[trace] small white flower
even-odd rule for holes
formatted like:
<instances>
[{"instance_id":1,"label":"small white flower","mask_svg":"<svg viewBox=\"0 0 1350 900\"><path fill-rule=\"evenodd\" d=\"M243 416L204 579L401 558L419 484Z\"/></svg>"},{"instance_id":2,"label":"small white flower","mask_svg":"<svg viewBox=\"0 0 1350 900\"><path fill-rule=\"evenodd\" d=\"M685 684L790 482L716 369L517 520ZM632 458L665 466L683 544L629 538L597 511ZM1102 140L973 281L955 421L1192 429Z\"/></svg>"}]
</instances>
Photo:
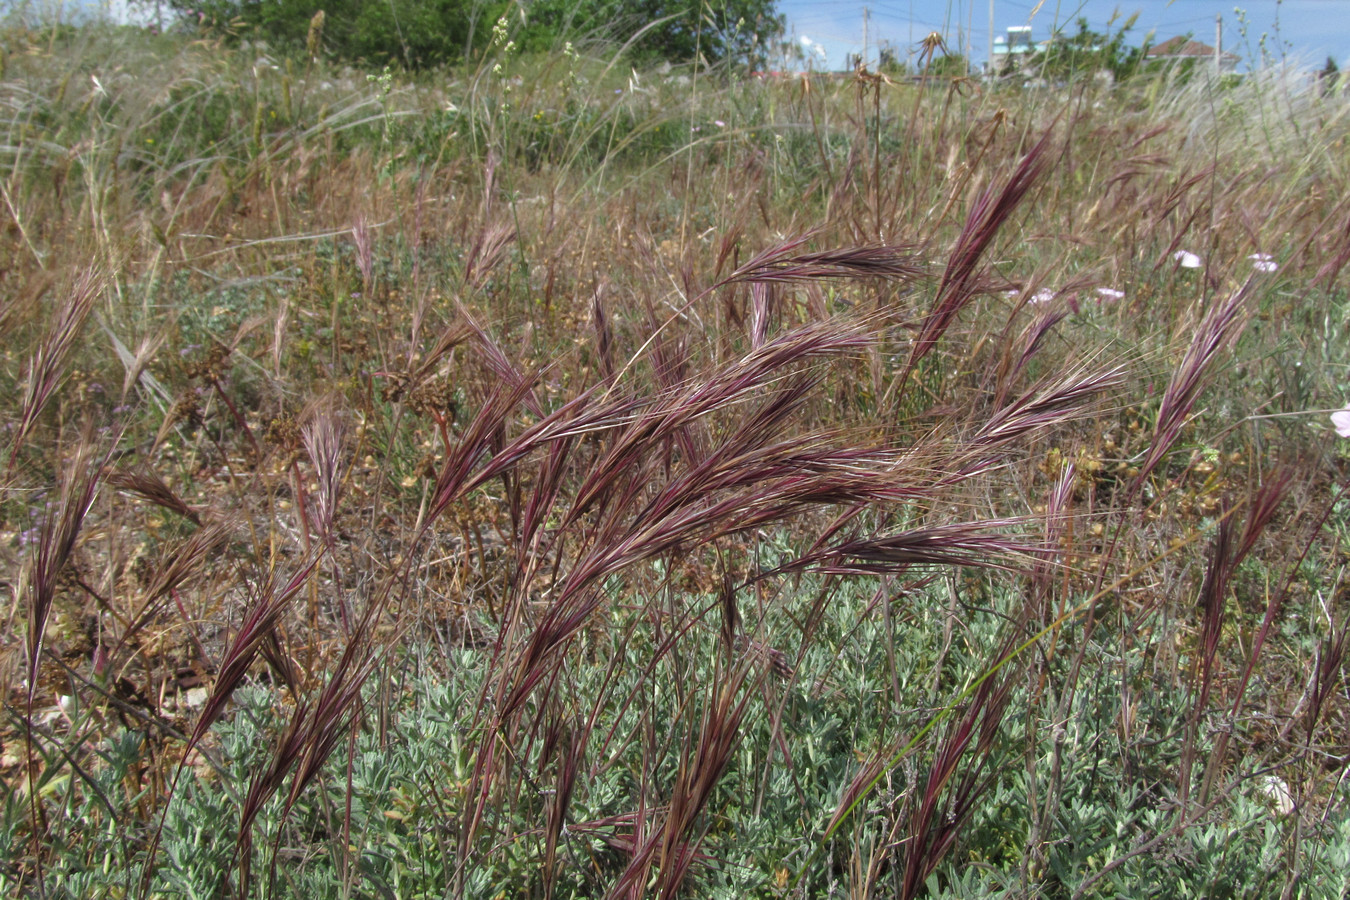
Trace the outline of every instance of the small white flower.
<instances>
[{"instance_id":1,"label":"small white flower","mask_svg":"<svg viewBox=\"0 0 1350 900\"><path fill-rule=\"evenodd\" d=\"M1247 258L1252 261L1253 269L1259 272L1266 273L1272 273L1278 270L1278 265L1273 261L1273 257L1269 254L1263 253L1254 253Z\"/></svg>"},{"instance_id":2,"label":"small white flower","mask_svg":"<svg viewBox=\"0 0 1350 900\"><path fill-rule=\"evenodd\" d=\"M1032 296L1030 302L1034 304L1043 304L1048 303L1054 300L1056 293L1047 289L1041 289Z\"/></svg>"},{"instance_id":3,"label":"small white flower","mask_svg":"<svg viewBox=\"0 0 1350 900\"><path fill-rule=\"evenodd\" d=\"M1350 406L1349 406L1331 414L1332 423L1338 435L1343 438L1350 438Z\"/></svg>"},{"instance_id":4,"label":"small white flower","mask_svg":"<svg viewBox=\"0 0 1350 900\"><path fill-rule=\"evenodd\" d=\"M1115 289L1107 287L1097 287L1096 292L1103 300L1119 300L1125 298L1125 292Z\"/></svg>"},{"instance_id":5,"label":"small white flower","mask_svg":"<svg viewBox=\"0 0 1350 900\"><path fill-rule=\"evenodd\" d=\"M1296 810L1296 804L1289 787L1285 781L1276 775L1269 775L1257 783L1257 789L1274 807L1277 813L1281 815L1288 815Z\"/></svg>"},{"instance_id":6,"label":"small white flower","mask_svg":"<svg viewBox=\"0 0 1350 900\"><path fill-rule=\"evenodd\" d=\"M714 120L714 125L720 128L725 127L725 122L722 120Z\"/></svg>"},{"instance_id":7,"label":"small white flower","mask_svg":"<svg viewBox=\"0 0 1350 900\"><path fill-rule=\"evenodd\" d=\"M1180 267L1193 269L1202 267L1202 261L1198 256L1188 251L1180 250L1173 254L1173 258L1179 263Z\"/></svg>"}]
</instances>

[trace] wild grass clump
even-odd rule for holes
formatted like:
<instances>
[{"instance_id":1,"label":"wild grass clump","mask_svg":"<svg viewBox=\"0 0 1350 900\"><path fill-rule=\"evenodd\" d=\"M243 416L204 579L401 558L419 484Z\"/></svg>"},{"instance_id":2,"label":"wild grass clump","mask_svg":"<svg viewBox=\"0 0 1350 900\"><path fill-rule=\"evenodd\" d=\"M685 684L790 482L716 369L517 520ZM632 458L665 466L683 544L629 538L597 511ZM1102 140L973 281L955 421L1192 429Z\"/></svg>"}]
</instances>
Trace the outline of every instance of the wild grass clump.
<instances>
[{"instance_id":1,"label":"wild grass clump","mask_svg":"<svg viewBox=\"0 0 1350 900\"><path fill-rule=\"evenodd\" d=\"M18 895L571 896L1114 896L1119 893L1340 895L1350 835L1343 792L1345 461L1325 413L1343 406L1350 220L1334 152L1347 135L1343 99L1266 85L1150 82L1029 92L965 82L897 84L872 76L745 81L715 70L628 71L603 47L536 57L509 54L413 80L191 41L88 29L54 40L18 29L5 33L3 355L6 466L0 508L10 601L0 646L4 699L0 884Z\"/></svg>"}]
</instances>

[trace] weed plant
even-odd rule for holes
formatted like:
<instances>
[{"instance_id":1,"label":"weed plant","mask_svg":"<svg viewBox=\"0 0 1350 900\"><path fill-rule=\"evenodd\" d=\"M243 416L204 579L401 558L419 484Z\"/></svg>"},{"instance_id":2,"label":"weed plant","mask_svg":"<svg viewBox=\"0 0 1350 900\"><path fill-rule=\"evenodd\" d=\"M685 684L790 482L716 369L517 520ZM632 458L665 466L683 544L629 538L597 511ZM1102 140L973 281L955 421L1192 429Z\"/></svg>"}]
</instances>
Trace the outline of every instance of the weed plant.
<instances>
[{"instance_id":1,"label":"weed plant","mask_svg":"<svg viewBox=\"0 0 1350 900\"><path fill-rule=\"evenodd\" d=\"M506 39L476 65L408 79L179 37L96 27L2 33L0 392L6 430L0 525L8 601L0 642L4 702L0 888L18 896L761 896L1340 897L1347 891L1346 468L1328 413L1344 406L1350 218L1344 97L1261 77L1028 90L933 78L905 85L868 75L751 80L713 69L635 71L603 45L521 57Z\"/></svg>"}]
</instances>

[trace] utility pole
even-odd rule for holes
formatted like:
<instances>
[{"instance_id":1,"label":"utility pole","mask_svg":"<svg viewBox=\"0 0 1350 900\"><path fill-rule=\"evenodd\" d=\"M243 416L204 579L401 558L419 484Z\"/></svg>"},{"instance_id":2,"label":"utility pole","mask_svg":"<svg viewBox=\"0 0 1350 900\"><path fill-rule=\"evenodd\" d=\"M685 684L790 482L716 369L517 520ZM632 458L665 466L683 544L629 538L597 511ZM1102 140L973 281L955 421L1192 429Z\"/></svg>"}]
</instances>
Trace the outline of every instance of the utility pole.
<instances>
[{"instance_id":1,"label":"utility pole","mask_svg":"<svg viewBox=\"0 0 1350 900\"><path fill-rule=\"evenodd\" d=\"M1215 53L1214 59L1215 65L1215 76L1222 76L1222 14L1216 16L1216 30Z\"/></svg>"},{"instance_id":2,"label":"utility pole","mask_svg":"<svg viewBox=\"0 0 1350 900\"><path fill-rule=\"evenodd\" d=\"M973 60L973 18L974 14L975 0L970 0L966 22L965 60L968 72Z\"/></svg>"},{"instance_id":3,"label":"utility pole","mask_svg":"<svg viewBox=\"0 0 1350 900\"><path fill-rule=\"evenodd\" d=\"M912 62L915 52L914 29L914 0L910 0L909 7L909 47L906 60L906 71L909 72L912 68Z\"/></svg>"},{"instance_id":4,"label":"utility pole","mask_svg":"<svg viewBox=\"0 0 1350 900\"><path fill-rule=\"evenodd\" d=\"M868 64L868 38L870 10L866 5L862 10L862 52L861 59L862 67L866 68Z\"/></svg>"},{"instance_id":5,"label":"utility pole","mask_svg":"<svg viewBox=\"0 0 1350 900\"><path fill-rule=\"evenodd\" d=\"M994 63L994 43L995 13L994 0L989 0L989 15L988 19L989 23L988 54L986 68L987 75L991 78L995 76Z\"/></svg>"}]
</instances>

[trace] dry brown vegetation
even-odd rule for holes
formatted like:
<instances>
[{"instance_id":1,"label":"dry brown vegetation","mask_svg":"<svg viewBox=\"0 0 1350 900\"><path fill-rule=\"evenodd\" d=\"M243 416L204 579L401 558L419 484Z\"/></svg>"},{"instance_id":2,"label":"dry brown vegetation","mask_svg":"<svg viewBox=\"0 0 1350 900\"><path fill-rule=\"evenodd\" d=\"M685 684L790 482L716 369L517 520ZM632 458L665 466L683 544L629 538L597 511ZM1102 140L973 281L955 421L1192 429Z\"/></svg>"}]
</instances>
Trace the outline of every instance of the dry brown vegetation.
<instances>
[{"instance_id":1,"label":"dry brown vegetation","mask_svg":"<svg viewBox=\"0 0 1350 900\"><path fill-rule=\"evenodd\" d=\"M81 894L82 876L115 857L105 895L311 892L286 871L308 857L327 859L328 894L646 896L705 891L914 896L932 891L1102 896L1187 865L1200 895L1245 895L1220 879L1261 877L1259 895L1326 896L1346 835L1345 470L1324 412L1342 406L1349 216L1345 102L1267 79L1006 91L970 82L742 81L720 72L632 74L603 55L513 59L412 83L266 58L264 51L117 32L5 33L0 318L7 451L1 510L9 602L0 635L5 813L0 882L26 894ZM475 675L439 776L376 822L418 823L423 881L394 883L359 851L361 751L417 740L418 685L456 679L470 660ZM228 793L230 851L206 873L189 876L162 828L190 783ZM855 651L868 711L822 762L807 762L793 738L834 695ZM263 686L274 714L242 772L216 734L236 718L244 685ZM1225 836L1215 860L1193 858L1212 829ZM840 776L814 793L811 768Z\"/></svg>"}]
</instances>

